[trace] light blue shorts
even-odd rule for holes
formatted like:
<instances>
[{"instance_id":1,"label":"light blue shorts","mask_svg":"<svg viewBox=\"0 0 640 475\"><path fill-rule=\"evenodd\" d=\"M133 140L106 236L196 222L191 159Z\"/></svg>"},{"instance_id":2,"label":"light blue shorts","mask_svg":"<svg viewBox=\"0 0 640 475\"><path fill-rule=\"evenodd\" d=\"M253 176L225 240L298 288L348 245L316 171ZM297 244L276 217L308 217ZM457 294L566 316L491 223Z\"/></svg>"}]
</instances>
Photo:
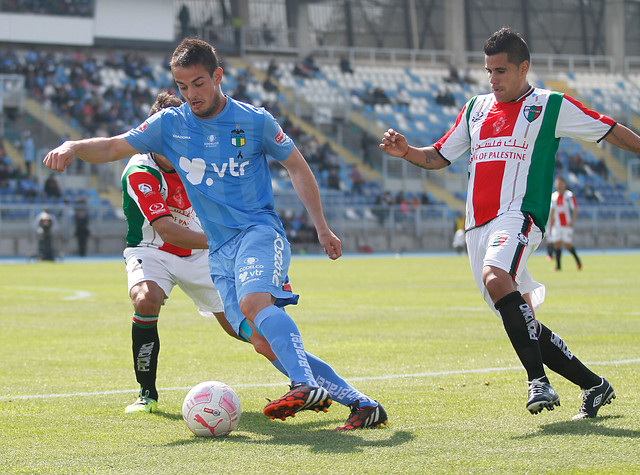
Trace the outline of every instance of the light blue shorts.
<instances>
[{"instance_id":1,"label":"light blue shorts","mask_svg":"<svg viewBox=\"0 0 640 475\"><path fill-rule=\"evenodd\" d=\"M288 272L291 256L290 245L285 236L270 226L256 225L240 233L217 250L209 255L209 262L212 279L222 298L226 317L237 334L244 317L240 310L239 303L245 295L258 292L270 293L276 300L275 305L281 307L291 304L297 304L299 295L292 293L288 278Z\"/></svg>"}]
</instances>

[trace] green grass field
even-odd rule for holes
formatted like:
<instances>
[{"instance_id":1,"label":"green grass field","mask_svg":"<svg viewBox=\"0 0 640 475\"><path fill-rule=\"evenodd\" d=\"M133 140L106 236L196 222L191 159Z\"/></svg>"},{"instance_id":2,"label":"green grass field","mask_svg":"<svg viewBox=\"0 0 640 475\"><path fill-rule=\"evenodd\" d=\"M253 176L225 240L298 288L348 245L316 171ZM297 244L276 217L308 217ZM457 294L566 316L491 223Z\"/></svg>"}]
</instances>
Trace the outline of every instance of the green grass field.
<instances>
[{"instance_id":1,"label":"green grass field","mask_svg":"<svg viewBox=\"0 0 640 475\"><path fill-rule=\"evenodd\" d=\"M550 379L561 397L562 407L533 416L526 411L526 378L498 320L479 297L465 256L347 257L340 260L294 258L291 273L294 290L301 294L300 305L289 309L303 335L306 349L323 358L358 388L382 402L389 415L388 427L345 433L331 431L348 417L348 409L335 403L327 413L302 413L286 422L269 420L261 413L267 398L277 398L287 390L288 381L248 345L231 339L213 321L200 317L187 297L177 288L161 313L159 328L162 345L159 367L160 413L141 416L124 415L124 407L135 400L137 390L130 351L130 303L127 297L125 267L120 261L43 263L0 266L0 473L147 473L151 474L234 473L640 473L640 313L638 309L640 254L584 254L584 269L579 273L566 253L563 272L553 272L541 253L530 258L532 275L547 286L547 299L537 317L563 337L574 354L612 382L618 398L603 408L598 419L572 421L580 405L579 388L550 372ZM238 428L225 439L194 438L181 421L181 403L190 386L212 379L228 383L239 393L243 412Z\"/></svg>"}]
</instances>

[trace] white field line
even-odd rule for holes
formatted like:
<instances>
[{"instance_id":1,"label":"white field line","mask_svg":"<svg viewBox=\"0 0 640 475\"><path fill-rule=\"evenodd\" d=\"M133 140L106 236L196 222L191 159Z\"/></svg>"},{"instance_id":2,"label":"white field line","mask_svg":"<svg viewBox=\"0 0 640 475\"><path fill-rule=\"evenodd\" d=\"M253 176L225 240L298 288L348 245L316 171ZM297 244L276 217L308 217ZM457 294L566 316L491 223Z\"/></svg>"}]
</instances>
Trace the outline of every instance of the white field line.
<instances>
[{"instance_id":1,"label":"white field line","mask_svg":"<svg viewBox=\"0 0 640 475\"><path fill-rule=\"evenodd\" d=\"M501 367L473 369L401 374L347 378L349 382L360 381L385 380L405 378L424 378L440 376L467 374L487 373L520 370L521 372L523 367L508 367ZM50 394L25 395L13 396L0 396L0 402L5 401L65 398L99 396L118 394L136 393L139 389L110 390L105 391ZM584 364L590 366L611 366L640 363L640 358L633 359L598 362L589 362ZM276 383L229 384L235 388L270 387L286 385L283 381ZM158 391L185 391L191 389L191 386L187 387L179 387L159 388Z\"/></svg>"},{"instance_id":2,"label":"white field line","mask_svg":"<svg viewBox=\"0 0 640 475\"><path fill-rule=\"evenodd\" d=\"M67 297L63 297L62 300L76 300L85 299L91 297L93 293L83 290L66 289L56 288L35 287L21 286L5 286L4 289L23 290L29 290L34 292L34 294L42 291L58 293L71 293L72 295Z\"/></svg>"}]
</instances>

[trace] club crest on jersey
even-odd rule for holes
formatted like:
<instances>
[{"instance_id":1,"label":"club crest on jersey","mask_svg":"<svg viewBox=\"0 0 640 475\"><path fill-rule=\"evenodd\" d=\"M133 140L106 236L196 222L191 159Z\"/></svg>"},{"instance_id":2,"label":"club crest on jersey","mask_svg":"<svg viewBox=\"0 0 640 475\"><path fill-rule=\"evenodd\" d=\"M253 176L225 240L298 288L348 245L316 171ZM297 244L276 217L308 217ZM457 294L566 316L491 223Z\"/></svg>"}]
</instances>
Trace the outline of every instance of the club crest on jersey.
<instances>
[{"instance_id":1,"label":"club crest on jersey","mask_svg":"<svg viewBox=\"0 0 640 475\"><path fill-rule=\"evenodd\" d=\"M146 183L142 183L138 185L138 188L141 193L145 195L149 194L153 192L153 190L152 186Z\"/></svg>"},{"instance_id":2,"label":"club crest on jersey","mask_svg":"<svg viewBox=\"0 0 640 475\"><path fill-rule=\"evenodd\" d=\"M231 133L231 143L236 147L240 147L244 146L246 142L245 133L242 129L234 129Z\"/></svg>"},{"instance_id":3,"label":"club crest on jersey","mask_svg":"<svg viewBox=\"0 0 640 475\"><path fill-rule=\"evenodd\" d=\"M509 236L503 235L499 235L495 237L494 238L491 244L492 247L497 247L503 244L507 241L508 237Z\"/></svg>"},{"instance_id":4,"label":"club crest on jersey","mask_svg":"<svg viewBox=\"0 0 640 475\"><path fill-rule=\"evenodd\" d=\"M530 123L537 119L541 114L543 109L543 107L539 105L538 106L528 105L530 106L525 106L523 110L523 114L524 116Z\"/></svg>"}]
</instances>

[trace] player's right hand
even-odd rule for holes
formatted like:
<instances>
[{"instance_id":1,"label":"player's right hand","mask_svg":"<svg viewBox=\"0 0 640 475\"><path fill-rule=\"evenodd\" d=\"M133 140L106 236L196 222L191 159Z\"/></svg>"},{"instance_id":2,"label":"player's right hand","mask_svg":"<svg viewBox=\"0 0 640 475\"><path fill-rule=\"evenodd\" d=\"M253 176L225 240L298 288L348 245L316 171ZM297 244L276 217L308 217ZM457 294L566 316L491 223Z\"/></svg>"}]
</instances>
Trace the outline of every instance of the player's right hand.
<instances>
[{"instance_id":1,"label":"player's right hand","mask_svg":"<svg viewBox=\"0 0 640 475\"><path fill-rule=\"evenodd\" d=\"M403 157L406 153L409 147L406 137L393 129L388 129L384 134L382 141L379 146L380 149L392 156L399 157Z\"/></svg>"},{"instance_id":2,"label":"player's right hand","mask_svg":"<svg viewBox=\"0 0 640 475\"><path fill-rule=\"evenodd\" d=\"M74 157L74 152L68 141L67 141L48 153L43 160L43 164L48 168L54 171L60 172L65 171L66 167L71 163Z\"/></svg>"}]
</instances>

